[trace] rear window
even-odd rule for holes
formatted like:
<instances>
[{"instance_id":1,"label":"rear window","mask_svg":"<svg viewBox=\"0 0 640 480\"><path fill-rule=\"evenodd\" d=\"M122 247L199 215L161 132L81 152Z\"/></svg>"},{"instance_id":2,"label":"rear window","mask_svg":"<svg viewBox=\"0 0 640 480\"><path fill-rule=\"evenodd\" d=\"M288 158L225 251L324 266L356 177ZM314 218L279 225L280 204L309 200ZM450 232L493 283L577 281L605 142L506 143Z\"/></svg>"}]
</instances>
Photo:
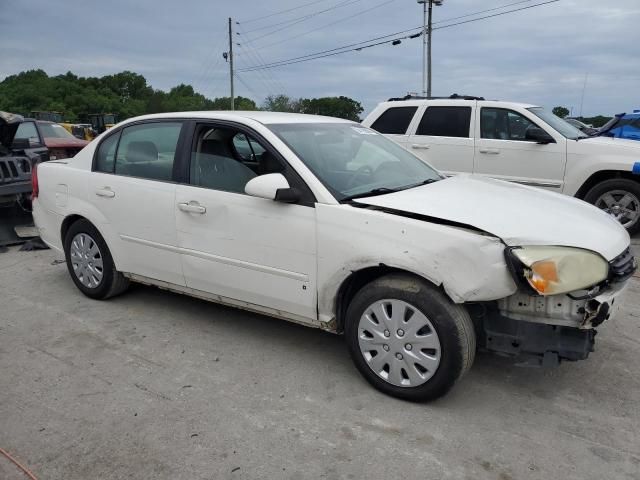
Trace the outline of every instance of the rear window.
<instances>
[{"instance_id":1,"label":"rear window","mask_svg":"<svg viewBox=\"0 0 640 480\"><path fill-rule=\"evenodd\" d=\"M176 149L182 125L180 122L156 122L158 123L140 124L125 128L122 133L115 160L115 173L119 175L132 176L146 179L167 181L171 180Z\"/></svg>"},{"instance_id":2,"label":"rear window","mask_svg":"<svg viewBox=\"0 0 640 480\"><path fill-rule=\"evenodd\" d=\"M466 138L470 136L471 107L430 106L426 110L421 120L417 130L417 135L439 136L446 137L461 137Z\"/></svg>"},{"instance_id":3,"label":"rear window","mask_svg":"<svg viewBox=\"0 0 640 480\"><path fill-rule=\"evenodd\" d=\"M385 111L371 126L372 129L384 134L405 134L418 107L405 106L407 107L392 107Z\"/></svg>"}]
</instances>

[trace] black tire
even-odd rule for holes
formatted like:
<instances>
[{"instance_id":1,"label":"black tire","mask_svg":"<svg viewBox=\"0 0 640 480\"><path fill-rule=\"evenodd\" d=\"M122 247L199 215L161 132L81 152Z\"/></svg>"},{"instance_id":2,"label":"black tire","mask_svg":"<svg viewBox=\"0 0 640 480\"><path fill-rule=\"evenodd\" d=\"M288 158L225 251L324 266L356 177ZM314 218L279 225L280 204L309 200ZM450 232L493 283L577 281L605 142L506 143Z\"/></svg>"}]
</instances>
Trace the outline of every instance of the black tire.
<instances>
[{"instance_id":1,"label":"black tire","mask_svg":"<svg viewBox=\"0 0 640 480\"><path fill-rule=\"evenodd\" d=\"M73 223L68 230L64 239L64 249L67 267L70 275L77 288L85 295L93 299L106 299L122 293L129 287L129 280L120 272L116 270L112 257L104 239L96 228L88 221L84 219L80 219ZM97 245L102 259L103 266L102 277L99 283L93 287L89 287L83 284L75 273L72 263L71 253L71 245L77 234L84 234L91 238Z\"/></svg>"},{"instance_id":2,"label":"black tire","mask_svg":"<svg viewBox=\"0 0 640 480\"><path fill-rule=\"evenodd\" d=\"M353 298L347 310L345 328L345 337L351 357L361 374L377 389L389 395L409 401L422 402L433 400L446 394L453 386L470 368L474 360L476 349L476 337L474 327L468 312L461 306L453 303L440 291L432 285L418 277L402 274L392 274L380 278L363 287ZM435 329L440 341L440 362L433 376L423 384L413 387L396 386L384 380L370 368L359 347L358 326L361 317L369 306L383 299L400 300L409 304L426 316Z\"/></svg>"},{"instance_id":3,"label":"black tire","mask_svg":"<svg viewBox=\"0 0 640 480\"><path fill-rule=\"evenodd\" d=\"M584 198L587 202L597 206L596 204L601 197L608 192L617 191L627 192L633 195L637 201L640 201L640 182L624 178L615 178L613 179L606 180L597 184L588 191ZM637 217L635 223L625 226L630 235L640 232L640 217Z\"/></svg>"}]
</instances>

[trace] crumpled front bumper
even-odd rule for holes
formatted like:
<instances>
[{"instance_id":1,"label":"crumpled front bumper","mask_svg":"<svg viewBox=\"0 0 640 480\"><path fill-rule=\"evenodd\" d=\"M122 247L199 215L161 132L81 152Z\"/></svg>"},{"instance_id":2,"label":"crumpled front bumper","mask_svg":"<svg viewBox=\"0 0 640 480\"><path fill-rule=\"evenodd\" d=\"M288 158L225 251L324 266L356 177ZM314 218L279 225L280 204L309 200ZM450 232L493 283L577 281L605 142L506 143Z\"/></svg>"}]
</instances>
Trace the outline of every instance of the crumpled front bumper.
<instances>
[{"instance_id":1,"label":"crumpled front bumper","mask_svg":"<svg viewBox=\"0 0 640 480\"><path fill-rule=\"evenodd\" d=\"M582 329L588 329L596 327L606 320L613 318L617 313L619 303L618 299L626 287L626 281L611 289L592 298L580 299L573 299L567 295L545 296L533 296L523 293L518 293L498 301L498 309L501 315L511 319L553 325L572 327Z\"/></svg>"}]
</instances>

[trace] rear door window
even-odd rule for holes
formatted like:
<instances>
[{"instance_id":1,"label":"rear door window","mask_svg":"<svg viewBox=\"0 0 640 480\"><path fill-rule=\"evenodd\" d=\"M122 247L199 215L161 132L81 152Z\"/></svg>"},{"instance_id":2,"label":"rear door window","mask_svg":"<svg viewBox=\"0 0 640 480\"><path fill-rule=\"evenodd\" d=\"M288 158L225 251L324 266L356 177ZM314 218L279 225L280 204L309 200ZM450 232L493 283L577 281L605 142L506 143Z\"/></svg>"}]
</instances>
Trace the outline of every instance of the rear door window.
<instances>
[{"instance_id":1,"label":"rear door window","mask_svg":"<svg viewBox=\"0 0 640 480\"><path fill-rule=\"evenodd\" d=\"M373 122L371 128L383 134L405 134L415 114L417 107L415 106L407 106L403 107L393 107L388 109Z\"/></svg>"},{"instance_id":2,"label":"rear door window","mask_svg":"<svg viewBox=\"0 0 640 480\"><path fill-rule=\"evenodd\" d=\"M115 164L115 156L119 138L120 138L120 132L119 132L108 137L99 145L96 157L95 171L106 173L113 173Z\"/></svg>"},{"instance_id":3,"label":"rear door window","mask_svg":"<svg viewBox=\"0 0 640 480\"><path fill-rule=\"evenodd\" d=\"M172 180L172 175L177 146L182 126L182 122L156 122L152 123L135 125L123 129L117 151L115 162L115 174L155 180L166 181Z\"/></svg>"},{"instance_id":4,"label":"rear door window","mask_svg":"<svg viewBox=\"0 0 640 480\"><path fill-rule=\"evenodd\" d=\"M416 133L418 135L467 138L470 136L471 107L465 106L429 106L426 110L421 120Z\"/></svg>"}]
</instances>

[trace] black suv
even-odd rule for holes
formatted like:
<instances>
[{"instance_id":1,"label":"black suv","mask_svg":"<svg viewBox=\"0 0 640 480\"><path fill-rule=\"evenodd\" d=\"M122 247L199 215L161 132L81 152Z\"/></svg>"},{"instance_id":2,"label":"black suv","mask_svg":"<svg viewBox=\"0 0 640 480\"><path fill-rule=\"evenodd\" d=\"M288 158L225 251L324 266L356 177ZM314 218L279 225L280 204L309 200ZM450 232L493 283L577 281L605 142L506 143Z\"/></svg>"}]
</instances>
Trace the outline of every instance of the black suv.
<instances>
[{"instance_id":1,"label":"black suv","mask_svg":"<svg viewBox=\"0 0 640 480\"><path fill-rule=\"evenodd\" d=\"M27 139L14 139L18 128L24 118L18 115L0 111L0 205L12 204L16 201L22 203L29 200L29 195L31 191L31 173L34 165L43 160L43 152L31 148Z\"/></svg>"}]
</instances>

